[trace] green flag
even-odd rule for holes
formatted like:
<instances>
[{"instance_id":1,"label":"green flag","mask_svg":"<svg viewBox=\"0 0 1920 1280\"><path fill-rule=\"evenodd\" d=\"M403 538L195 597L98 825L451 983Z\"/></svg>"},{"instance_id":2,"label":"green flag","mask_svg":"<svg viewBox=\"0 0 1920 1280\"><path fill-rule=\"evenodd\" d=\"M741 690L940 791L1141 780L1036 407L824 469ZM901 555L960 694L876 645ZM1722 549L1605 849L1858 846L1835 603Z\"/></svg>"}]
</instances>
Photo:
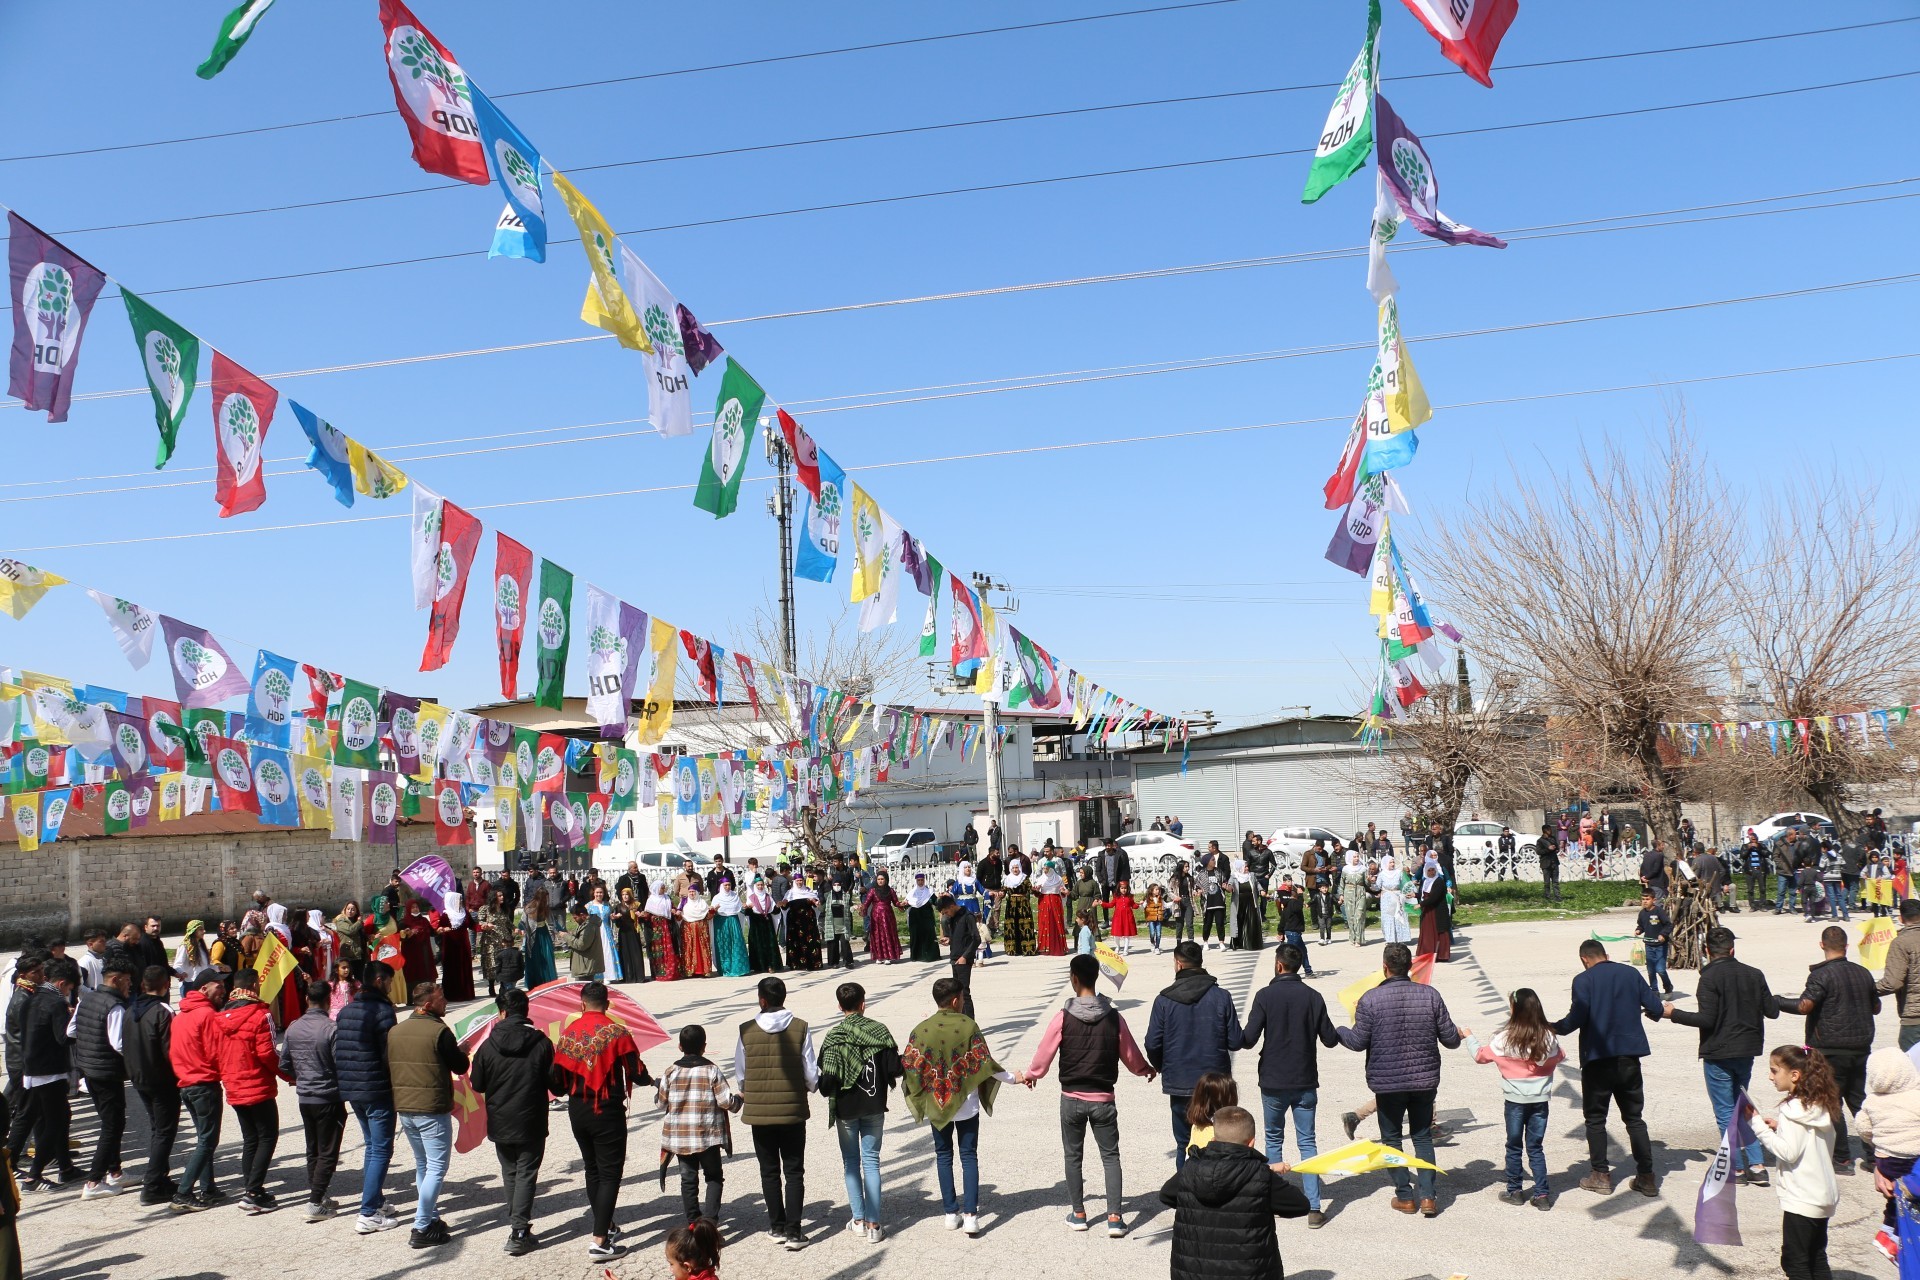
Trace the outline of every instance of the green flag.
<instances>
[{"instance_id":1,"label":"green flag","mask_svg":"<svg viewBox=\"0 0 1920 1280\"><path fill-rule=\"evenodd\" d=\"M380 769L379 748L378 711L381 701L381 690L377 687L349 678L344 681L340 693L338 720L333 751L334 766L368 769Z\"/></svg>"},{"instance_id":2,"label":"green flag","mask_svg":"<svg viewBox=\"0 0 1920 1280\"><path fill-rule=\"evenodd\" d=\"M736 508L747 449L752 442L766 393L740 365L729 356L719 393L709 451L705 458L693 505L720 518L732 513Z\"/></svg>"},{"instance_id":3,"label":"green flag","mask_svg":"<svg viewBox=\"0 0 1920 1280\"><path fill-rule=\"evenodd\" d=\"M1373 122L1378 79L1377 37L1381 20L1379 0L1370 0L1366 42L1343 80L1318 141L1301 202L1311 203L1369 163L1374 153Z\"/></svg>"},{"instance_id":4,"label":"green flag","mask_svg":"<svg viewBox=\"0 0 1920 1280\"><path fill-rule=\"evenodd\" d=\"M162 469L172 456L188 404L197 385L199 339L130 291L123 289L123 297L155 408L160 439L155 466Z\"/></svg>"},{"instance_id":5,"label":"green flag","mask_svg":"<svg viewBox=\"0 0 1920 1280\"><path fill-rule=\"evenodd\" d=\"M102 820L104 834L111 835L124 834L129 830L132 804L130 795L123 781L109 781L105 786L103 795Z\"/></svg>"},{"instance_id":6,"label":"green flag","mask_svg":"<svg viewBox=\"0 0 1920 1280\"><path fill-rule=\"evenodd\" d=\"M536 655L537 675L536 703L553 709L560 709L564 695L564 681L570 636L569 631L573 575L561 567L543 559L540 570L539 603L535 618L537 637ZM531 785L523 778L522 787Z\"/></svg>"},{"instance_id":7,"label":"green flag","mask_svg":"<svg viewBox=\"0 0 1920 1280\"><path fill-rule=\"evenodd\" d=\"M928 579L933 588L929 597L919 645L919 657L931 657L935 655L937 641L936 630L938 601L943 580L941 563L929 553L925 558L928 571Z\"/></svg>"},{"instance_id":8,"label":"green flag","mask_svg":"<svg viewBox=\"0 0 1920 1280\"><path fill-rule=\"evenodd\" d=\"M187 776L212 780L214 775L211 760L210 739L228 735L227 713L217 709L195 708L184 711L182 726L186 736L183 740Z\"/></svg>"},{"instance_id":9,"label":"green flag","mask_svg":"<svg viewBox=\"0 0 1920 1280\"><path fill-rule=\"evenodd\" d=\"M223 21L212 50L205 61L198 67L196 73L200 78L210 80L221 72L237 55L250 37L258 21L273 4L275 0L243 0Z\"/></svg>"}]
</instances>

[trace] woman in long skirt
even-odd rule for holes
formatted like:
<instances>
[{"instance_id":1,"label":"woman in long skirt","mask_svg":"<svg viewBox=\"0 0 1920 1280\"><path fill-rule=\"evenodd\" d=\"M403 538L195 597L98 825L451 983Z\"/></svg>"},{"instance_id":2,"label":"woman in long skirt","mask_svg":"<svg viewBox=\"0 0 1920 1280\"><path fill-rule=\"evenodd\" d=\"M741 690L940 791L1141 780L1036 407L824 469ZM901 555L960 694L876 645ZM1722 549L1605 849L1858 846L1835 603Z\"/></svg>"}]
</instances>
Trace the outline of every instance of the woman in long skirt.
<instances>
[{"instance_id":1,"label":"woman in long skirt","mask_svg":"<svg viewBox=\"0 0 1920 1280\"><path fill-rule=\"evenodd\" d=\"M774 923L774 914L777 909L762 877L756 876L745 900L745 912L747 920L747 945L750 973L773 972L783 968L778 938Z\"/></svg>"},{"instance_id":2,"label":"woman in long skirt","mask_svg":"<svg viewBox=\"0 0 1920 1280\"><path fill-rule=\"evenodd\" d=\"M1379 910L1384 943L1411 943L1412 933L1406 918L1405 878L1398 868L1394 856L1382 858L1379 871L1374 879L1374 885L1379 895Z\"/></svg>"},{"instance_id":3,"label":"woman in long skirt","mask_svg":"<svg viewBox=\"0 0 1920 1280\"><path fill-rule=\"evenodd\" d=\"M456 923L451 910L433 913L430 917L440 944L441 990L449 1002L471 1001L475 996L470 921L462 906L460 919Z\"/></svg>"},{"instance_id":4,"label":"woman in long skirt","mask_svg":"<svg viewBox=\"0 0 1920 1280\"><path fill-rule=\"evenodd\" d=\"M549 899L543 891L535 890L528 893L520 913L521 926L524 937L526 987L530 990L557 979L550 915Z\"/></svg>"},{"instance_id":5,"label":"woman in long skirt","mask_svg":"<svg viewBox=\"0 0 1920 1280\"><path fill-rule=\"evenodd\" d=\"M1036 954L1036 928L1034 904L1025 858L1009 857L1003 877L1001 909L1001 925L1003 948L1008 956L1031 956Z\"/></svg>"},{"instance_id":6,"label":"woman in long skirt","mask_svg":"<svg viewBox=\"0 0 1920 1280\"><path fill-rule=\"evenodd\" d=\"M877 963L888 964L896 962L902 954L895 909L897 895L890 885L888 873L882 870L875 872L874 884L863 897L862 909L865 920L868 955Z\"/></svg>"},{"instance_id":7,"label":"woman in long skirt","mask_svg":"<svg viewBox=\"0 0 1920 1280\"><path fill-rule=\"evenodd\" d=\"M604 980L610 984L625 981L624 971L621 966L618 942L614 926L615 907L604 883L595 882L586 909L600 933L604 970Z\"/></svg>"},{"instance_id":8,"label":"woman in long skirt","mask_svg":"<svg viewBox=\"0 0 1920 1280\"><path fill-rule=\"evenodd\" d=\"M908 958L917 962L936 962L942 959L940 944L940 933L933 904L934 894L926 882L926 872L915 872L913 885L906 892L908 935Z\"/></svg>"},{"instance_id":9,"label":"woman in long skirt","mask_svg":"<svg viewBox=\"0 0 1920 1280\"><path fill-rule=\"evenodd\" d=\"M1260 901L1257 883L1243 860L1236 865L1234 876L1232 912L1233 924L1233 944L1236 949L1258 951L1264 947L1263 907Z\"/></svg>"},{"instance_id":10,"label":"woman in long skirt","mask_svg":"<svg viewBox=\"0 0 1920 1280\"><path fill-rule=\"evenodd\" d=\"M653 882L644 910L642 922L650 967L655 979L663 981L678 980L682 974L672 929L673 909L666 891L666 880Z\"/></svg>"},{"instance_id":11,"label":"woman in long skirt","mask_svg":"<svg viewBox=\"0 0 1920 1280\"><path fill-rule=\"evenodd\" d=\"M403 969L409 990L424 982L437 982L438 976L432 945L434 926L422 910L418 899L408 900L399 925L400 942L403 959Z\"/></svg>"},{"instance_id":12,"label":"woman in long skirt","mask_svg":"<svg viewBox=\"0 0 1920 1280\"><path fill-rule=\"evenodd\" d=\"M712 903L713 943L717 968L722 975L732 977L746 976L752 971L745 934L741 922L742 902L735 890L731 879L723 879Z\"/></svg>"},{"instance_id":13,"label":"woman in long skirt","mask_svg":"<svg viewBox=\"0 0 1920 1280\"><path fill-rule=\"evenodd\" d=\"M1057 957L1068 955L1065 922L1065 882L1055 865L1049 863L1044 866L1038 881L1039 896L1036 929L1037 954Z\"/></svg>"},{"instance_id":14,"label":"woman in long skirt","mask_svg":"<svg viewBox=\"0 0 1920 1280\"><path fill-rule=\"evenodd\" d=\"M1420 923L1416 954L1433 953L1436 962L1450 962L1451 930L1450 912L1447 903L1447 886L1436 860L1425 867L1419 893Z\"/></svg>"},{"instance_id":15,"label":"woman in long skirt","mask_svg":"<svg viewBox=\"0 0 1920 1280\"><path fill-rule=\"evenodd\" d=\"M646 948L641 926L643 911L633 889L629 887L621 889L615 915L615 925L620 964L626 982L644 982L649 980L645 966Z\"/></svg>"},{"instance_id":16,"label":"woman in long skirt","mask_svg":"<svg viewBox=\"0 0 1920 1280\"><path fill-rule=\"evenodd\" d=\"M684 972L689 977L715 976L717 970L715 964L710 904L697 878L690 878L679 911L681 922L681 956Z\"/></svg>"},{"instance_id":17,"label":"woman in long skirt","mask_svg":"<svg viewBox=\"0 0 1920 1280\"><path fill-rule=\"evenodd\" d=\"M821 933L817 915L818 895L797 876L787 896L787 961L791 969L817 972L821 967Z\"/></svg>"},{"instance_id":18,"label":"woman in long skirt","mask_svg":"<svg viewBox=\"0 0 1920 1280\"><path fill-rule=\"evenodd\" d=\"M1365 945L1369 887L1368 878L1360 851L1356 847L1347 850L1340 873L1339 884L1342 906L1351 945Z\"/></svg>"}]
</instances>

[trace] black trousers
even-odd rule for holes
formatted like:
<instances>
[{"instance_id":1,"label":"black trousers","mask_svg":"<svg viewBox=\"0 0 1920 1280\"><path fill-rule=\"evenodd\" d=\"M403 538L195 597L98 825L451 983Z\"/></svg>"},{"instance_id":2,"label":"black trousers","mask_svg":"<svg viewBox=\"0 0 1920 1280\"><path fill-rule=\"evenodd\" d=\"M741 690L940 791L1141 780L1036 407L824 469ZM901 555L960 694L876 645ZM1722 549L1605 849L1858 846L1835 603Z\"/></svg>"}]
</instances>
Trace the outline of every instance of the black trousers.
<instances>
[{"instance_id":1,"label":"black trousers","mask_svg":"<svg viewBox=\"0 0 1920 1280\"><path fill-rule=\"evenodd\" d=\"M1842 1164L1851 1158L1847 1124L1847 1113L1857 1113L1864 1102L1866 1094L1866 1068L1867 1050L1823 1050L1833 1073L1844 1105L1833 1119L1835 1130L1834 1160ZM1871 1156L1871 1148L1862 1153Z\"/></svg>"},{"instance_id":2,"label":"black trousers","mask_svg":"<svg viewBox=\"0 0 1920 1280\"><path fill-rule=\"evenodd\" d=\"M1217 908L1210 907L1205 910L1202 923L1200 939L1203 943L1217 931L1220 941L1225 942L1227 938L1227 913L1225 907Z\"/></svg>"},{"instance_id":3,"label":"black trousers","mask_svg":"<svg viewBox=\"0 0 1920 1280\"><path fill-rule=\"evenodd\" d=\"M107 1081L89 1078L85 1081L97 1116L100 1131L87 1176L88 1182L99 1182L109 1173L119 1173L126 1119L125 1081Z\"/></svg>"},{"instance_id":4,"label":"black trousers","mask_svg":"<svg viewBox=\"0 0 1920 1280\"><path fill-rule=\"evenodd\" d=\"M722 1148L715 1146L695 1154L678 1154L678 1161L681 1177L681 1194L684 1213L688 1222L702 1216L718 1224L724 1183ZM703 1176L706 1184L703 1202L700 1183Z\"/></svg>"},{"instance_id":5,"label":"black trousers","mask_svg":"<svg viewBox=\"0 0 1920 1280\"><path fill-rule=\"evenodd\" d=\"M1559 864L1557 859L1550 863L1544 860L1541 863L1543 883L1543 895L1547 901L1558 901L1561 897Z\"/></svg>"},{"instance_id":6,"label":"black trousers","mask_svg":"<svg viewBox=\"0 0 1920 1280\"><path fill-rule=\"evenodd\" d=\"M245 1195L257 1197L265 1192L265 1183L277 1145L278 1133L278 1108L274 1099L257 1103L232 1106L242 1133L242 1188Z\"/></svg>"},{"instance_id":7,"label":"black trousers","mask_svg":"<svg viewBox=\"0 0 1920 1280\"><path fill-rule=\"evenodd\" d=\"M345 1103L336 1101L329 1103L299 1103L305 1141L306 1171L310 1203L318 1205L323 1201L338 1164L346 1116Z\"/></svg>"},{"instance_id":8,"label":"black trousers","mask_svg":"<svg viewBox=\"0 0 1920 1280\"><path fill-rule=\"evenodd\" d=\"M851 938L847 936L837 936L825 944L824 964L829 967L837 964L850 970L855 965L851 943Z\"/></svg>"},{"instance_id":9,"label":"black trousers","mask_svg":"<svg viewBox=\"0 0 1920 1280\"><path fill-rule=\"evenodd\" d=\"M974 1004L971 993L971 980L974 962L970 960L966 963L954 962L950 964L951 976L963 993L963 1003L962 1010L969 1019L975 1017Z\"/></svg>"},{"instance_id":10,"label":"black trousers","mask_svg":"<svg viewBox=\"0 0 1920 1280\"><path fill-rule=\"evenodd\" d=\"M65 1180L77 1177L78 1171L69 1154L70 1118L67 1077L63 1076L56 1080L22 1091L23 1104L20 1114L16 1115L13 1128L23 1140L27 1129L32 1131L35 1149L28 1175L30 1181L38 1180L50 1162Z\"/></svg>"},{"instance_id":11,"label":"black trousers","mask_svg":"<svg viewBox=\"0 0 1920 1280\"><path fill-rule=\"evenodd\" d=\"M627 1117L623 1108L609 1104L596 1113L590 1101L569 1098L569 1117L573 1133L581 1153L588 1197L593 1219L592 1235L603 1240L611 1227L627 1153Z\"/></svg>"},{"instance_id":12,"label":"black trousers","mask_svg":"<svg viewBox=\"0 0 1920 1280\"><path fill-rule=\"evenodd\" d=\"M1831 1280L1832 1273L1826 1256L1829 1224L1826 1218L1811 1218L1789 1212L1782 1212L1783 1240L1781 1254L1781 1265L1786 1280Z\"/></svg>"},{"instance_id":13,"label":"black trousers","mask_svg":"<svg viewBox=\"0 0 1920 1280\"><path fill-rule=\"evenodd\" d=\"M532 1213L540 1169L544 1156L544 1138L530 1143L496 1143L495 1147L507 1200L511 1229L517 1233L531 1231Z\"/></svg>"},{"instance_id":14,"label":"black trousers","mask_svg":"<svg viewBox=\"0 0 1920 1280\"><path fill-rule=\"evenodd\" d=\"M1581 1096L1591 1167L1598 1172L1610 1172L1606 1123L1610 1104L1617 1106L1628 1136L1628 1143L1638 1174L1652 1176L1653 1170L1649 1133L1643 1118L1644 1090L1640 1061L1638 1057L1621 1056L1594 1060L1582 1064Z\"/></svg>"},{"instance_id":15,"label":"black trousers","mask_svg":"<svg viewBox=\"0 0 1920 1280\"><path fill-rule=\"evenodd\" d=\"M177 1088L153 1092L137 1091L146 1114L148 1130L147 1164L143 1185L143 1198L151 1202L170 1197L177 1188L170 1176L170 1162L179 1127L181 1102Z\"/></svg>"},{"instance_id":16,"label":"black trousers","mask_svg":"<svg viewBox=\"0 0 1920 1280\"><path fill-rule=\"evenodd\" d=\"M795 1236L801 1234L804 1205L804 1166L806 1124L796 1123L785 1125L763 1125L749 1126L760 1169L763 1195L767 1205L771 1231Z\"/></svg>"}]
</instances>

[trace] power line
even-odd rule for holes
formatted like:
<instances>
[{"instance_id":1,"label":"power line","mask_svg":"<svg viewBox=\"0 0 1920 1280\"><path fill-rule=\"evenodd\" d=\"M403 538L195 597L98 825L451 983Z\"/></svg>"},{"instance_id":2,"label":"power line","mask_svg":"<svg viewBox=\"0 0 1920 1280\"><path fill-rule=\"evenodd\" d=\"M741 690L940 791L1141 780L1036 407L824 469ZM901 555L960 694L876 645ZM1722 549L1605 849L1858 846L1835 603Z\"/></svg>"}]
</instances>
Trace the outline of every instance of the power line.
<instances>
[{"instance_id":1,"label":"power line","mask_svg":"<svg viewBox=\"0 0 1920 1280\"><path fill-rule=\"evenodd\" d=\"M929 303L965 300L1112 283L1122 283L1274 266L1299 265L1364 257L1365 245L1343 247L962 290L817 307L706 322L711 329L775 320L815 317ZM1841 208L1913 198L1912 194L1873 197L1712 217L1651 221L1677 215L1748 209L1752 206L1910 185L1920 181L1916 176L1846 186L1661 210L1620 214L1499 231L1509 242L1523 242ZM261 376L270 381L398 367L413 364L556 348L611 340L610 334L598 333L275 372ZM147 396L149 389L144 386L75 394L75 402ZM1394 254L1440 250L1448 246L1425 240L1393 247ZM412 447L407 444L370 445L382 451ZM87 479L134 478L146 472ZM0 482L0 488L45 482ZM0 408L19 407L18 400L3 400ZM821 402L788 401L789 408Z\"/></svg>"},{"instance_id":2,"label":"power line","mask_svg":"<svg viewBox=\"0 0 1920 1280\"><path fill-rule=\"evenodd\" d=\"M1036 122L1130 110L1221 102L1338 88L1341 82L1315 82L1201 94L1143 99L745 145L568 167L571 175L854 142L881 140L982 127ZM465 183L445 182L402 189L283 203L261 207L174 216L59 230L55 234L64 237L301 211L468 189ZM1719 42L1539 61L1499 67L1501 73L1700 51L1919 21L1920 16L1847 26ZM1453 77L1457 72L1449 70L1384 77L1385 84Z\"/></svg>"},{"instance_id":3,"label":"power line","mask_svg":"<svg viewBox=\"0 0 1920 1280\"><path fill-rule=\"evenodd\" d=\"M636 236L820 213L884 206L961 196L1027 189L1108 178L1137 176L1309 155L1312 146L1047 176L721 216L616 232L622 236ZM1619 119L1777 98L1918 77L1920 70L1686 102L1433 132L1422 136L1432 140ZM141 290L143 298L307 279L486 257L488 249L473 249L179 286Z\"/></svg>"},{"instance_id":4,"label":"power line","mask_svg":"<svg viewBox=\"0 0 1920 1280\"><path fill-rule=\"evenodd\" d=\"M874 471L1208 437L1274 429L1351 422L1350 412L1226 427L1201 428L1098 440L1074 441L848 466L850 472ZM1435 406L1436 411L1451 411L1722 382L1920 359L1920 351L1802 365L1544 393L1492 398ZM405 511L266 526L253 526L15 548L12 554L149 544L390 521L410 518ZM562 504L693 490L694 484L674 484L630 489L469 505L466 510L479 511ZM771 476L748 477L743 483L765 483Z\"/></svg>"}]
</instances>

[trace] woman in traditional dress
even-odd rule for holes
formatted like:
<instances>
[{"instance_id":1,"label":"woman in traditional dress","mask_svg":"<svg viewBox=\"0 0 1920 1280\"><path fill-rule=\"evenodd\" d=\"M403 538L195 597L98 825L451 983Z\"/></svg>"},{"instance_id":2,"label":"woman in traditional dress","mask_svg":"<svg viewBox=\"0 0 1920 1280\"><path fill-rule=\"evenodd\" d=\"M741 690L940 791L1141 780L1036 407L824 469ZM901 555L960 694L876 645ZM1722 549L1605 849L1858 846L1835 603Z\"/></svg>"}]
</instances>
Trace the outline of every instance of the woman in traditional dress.
<instances>
[{"instance_id":1,"label":"woman in traditional dress","mask_svg":"<svg viewBox=\"0 0 1920 1280\"><path fill-rule=\"evenodd\" d=\"M914 883L905 896L909 936L909 958L917 962L936 962L941 959L940 936L935 909L932 904L934 897L931 887L926 884L926 872L915 872Z\"/></svg>"},{"instance_id":2,"label":"woman in traditional dress","mask_svg":"<svg viewBox=\"0 0 1920 1280\"><path fill-rule=\"evenodd\" d=\"M744 902L747 925L747 944L750 972L756 973L777 971L783 968L778 938L774 922L778 907L767 888L765 878L756 874Z\"/></svg>"},{"instance_id":3,"label":"woman in traditional dress","mask_svg":"<svg viewBox=\"0 0 1920 1280\"><path fill-rule=\"evenodd\" d=\"M987 922L989 903L987 892L977 879L974 864L968 861L959 863L958 874L953 890L956 902L975 917L982 944L979 958L982 962L993 956Z\"/></svg>"},{"instance_id":4,"label":"woman in traditional dress","mask_svg":"<svg viewBox=\"0 0 1920 1280\"><path fill-rule=\"evenodd\" d=\"M1379 908L1383 940L1387 943L1412 941L1412 934L1406 918L1405 878L1398 868L1396 859L1390 855L1381 859L1378 872L1373 879L1373 885L1379 896Z\"/></svg>"},{"instance_id":5,"label":"woman in traditional dress","mask_svg":"<svg viewBox=\"0 0 1920 1280\"><path fill-rule=\"evenodd\" d=\"M721 975L732 977L746 976L752 971L741 916L743 904L735 889L731 877L720 880L719 888L712 901L713 913L713 942L716 964Z\"/></svg>"},{"instance_id":6,"label":"woman in traditional dress","mask_svg":"<svg viewBox=\"0 0 1920 1280\"><path fill-rule=\"evenodd\" d=\"M1037 883L1039 897L1036 930L1036 948L1039 955L1061 957L1068 954L1065 926L1065 883L1055 860L1048 860L1043 863Z\"/></svg>"},{"instance_id":7,"label":"woman in traditional dress","mask_svg":"<svg viewBox=\"0 0 1920 1280\"><path fill-rule=\"evenodd\" d=\"M838 961L843 968L851 969L854 965L852 946L852 929L854 906L850 890L822 871L815 872L814 887L820 901L820 934L823 947L823 964L830 965Z\"/></svg>"},{"instance_id":8,"label":"woman in traditional dress","mask_svg":"<svg viewBox=\"0 0 1920 1280\"><path fill-rule=\"evenodd\" d=\"M398 1008L407 1008L409 984L404 973L404 939L399 920L391 914L392 900L385 893L374 896L372 913L363 919L364 931L368 939L369 962L386 964L390 971L387 993L390 1001ZM402 963L392 963L397 956Z\"/></svg>"},{"instance_id":9,"label":"woman in traditional dress","mask_svg":"<svg viewBox=\"0 0 1920 1280\"><path fill-rule=\"evenodd\" d=\"M815 890L808 886L801 874L797 873L787 897L787 959L789 968L806 971L818 971L821 967L821 933L817 914L819 898Z\"/></svg>"},{"instance_id":10,"label":"woman in traditional dress","mask_svg":"<svg viewBox=\"0 0 1920 1280\"><path fill-rule=\"evenodd\" d=\"M626 983L649 981L646 969L646 946L641 929L642 905L630 885L620 890L620 899L615 912L615 925L620 964Z\"/></svg>"},{"instance_id":11,"label":"woman in traditional dress","mask_svg":"<svg viewBox=\"0 0 1920 1280\"><path fill-rule=\"evenodd\" d=\"M862 903L868 954L873 961L883 964L894 964L902 955L895 910L898 896L891 886L888 874L884 869L875 872L873 885L863 897Z\"/></svg>"},{"instance_id":12,"label":"woman in traditional dress","mask_svg":"<svg viewBox=\"0 0 1920 1280\"><path fill-rule=\"evenodd\" d=\"M1436 859L1425 864L1419 890L1420 922L1416 954L1432 953L1436 962L1450 962L1451 936L1451 921L1447 898L1449 889Z\"/></svg>"},{"instance_id":13,"label":"woman in traditional dress","mask_svg":"<svg viewBox=\"0 0 1920 1280\"><path fill-rule=\"evenodd\" d=\"M460 899L452 895L442 911L432 913L430 918L440 946L441 978L442 991L449 1003L474 999L473 956L469 918Z\"/></svg>"},{"instance_id":14,"label":"woman in traditional dress","mask_svg":"<svg viewBox=\"0 0 1920 1280\"><path fill-rule=\"evenodd\" d=\"M1246 860L1242 858L1236 861L1234 872L1232 915L1233 923L1233 946L1239 950L1258 951L1264 947L1264 912L1259 893L1259 888Z\"/></svg>"},{"instance_id":15,"label":"woman in traditional dress","mask_svg":"<svg viewBox=\"0 0 1920 1280\"><path fill-rule=\"evenodd\" d=\"M414 988L425 982L437 982L438 976L432 945L434 926L422 909L418 899L408 899L398 926L403 959L403 969L408 989Z\"/></svg>"},{"instance_id":16,"label":"woman in traditional dress","mask_svg":"<svg viewBox=\"0 0 1920 1280\"><path fill-rule=\"evenodd\" d=\"M515 945L512 913L506 909L504 893L497 889L490 889L475 916L475 943L481 971L489 996L497 998L499 992L496 971L496 956L502 948Z\"/></svg>"},{"instance_id":17,"label":"woman in traditional dress","mask_svg":"<svg viewBox=\"0 0 1920 1280\"><path fill-rule=\"evenodd\" d=\"M681 922L681 956L684 972L689 977L716 976L716 968L710 903L705 894L702 882L696 876L687 878L685 895L679 906Z\"/></svg>"},{"instance_id":18,"label":"woman in traditional dress","mask_svg":"<svg viewBox=\"0 0 1920 1280\"><path fill-rule=\"evenodd\" d=\"M664 981L678 980L682 975L673 929L674 909L667 892L667 880L652 882L644 908L642 921L649 964L654 979Z\"/></svg>"},{"instance_id":19,"label":"woman in traditional dress","mask_svg":"<svg viewBox=\"0 0 1920 1280\"><path fill-rule=\"evenodd\" d=\"M1008 858L1002 881L1001 922L1003 949L1007 956L1033 956L1036 952L1036 931L1033 900L1025 857L1016 856Z\"/></svg>"},{"instance_id":20,"label":"woman in traditional dress","mask_svg":"<svg viewBox=\"0 0 1920 1280\"><path fill-rule=\"evenodd\" d=\"M612 983L624 981L624 972L621 965L614 923L615 908L605 883L595 882L592 887L590 897L585 906L600 934L605 981Z\"/></svg>"},{"instance_id":21,"label":"woman in traditional dress","mask_svg":"<svg viewBox=\"0 0 1920 1280\"><path fill-rule=\"evenodd\" d=\"M1351 945L1365 946L1369 885L1365 867L1357 843L1346 851L1339 881L1342 905Z\"/></svg>"},{"instance_id":22,"label":"woman in traditional dress","mask_svg":"<svg viewBox=\"0 0 1920 1280\"><path fill-rule=\"evenodd\" d=\"M551 908L547 893L538 889L531 889L526 896L520 914L521 929L524 935L525 981L529 991L557 979L550 914Z\"/></svg>"}]
</instances>

